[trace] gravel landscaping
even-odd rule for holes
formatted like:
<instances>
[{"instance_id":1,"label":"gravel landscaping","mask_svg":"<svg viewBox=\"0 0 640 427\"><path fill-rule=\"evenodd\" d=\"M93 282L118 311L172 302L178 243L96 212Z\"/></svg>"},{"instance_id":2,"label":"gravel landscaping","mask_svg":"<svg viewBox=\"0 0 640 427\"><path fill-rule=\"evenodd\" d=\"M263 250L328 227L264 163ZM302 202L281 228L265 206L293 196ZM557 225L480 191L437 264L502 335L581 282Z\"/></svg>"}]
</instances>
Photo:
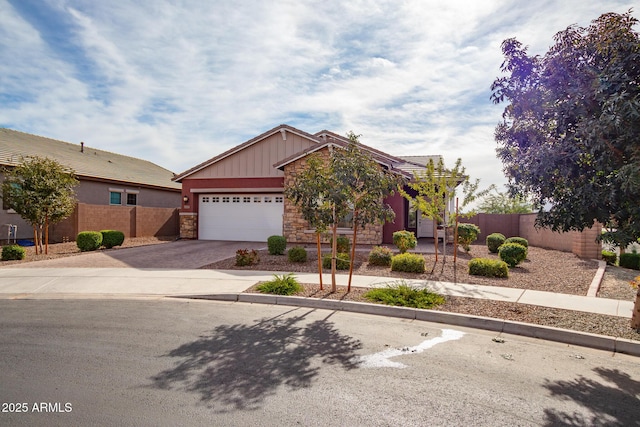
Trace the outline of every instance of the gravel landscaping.
<instances>
[{"instance_id":1,"label":"gravel landscaping","mask_svg":"<svg viewBox=\"0 0 640 427\"><path fill-rule=\"evenodd\" d=\"M518 267L511 269L507 279L492 279L468 275L467 264L472 257L500 258L489 252L485 245L471 245L470 255L459 251L457 262L453 264L453 256L449 255L443 265L441 255L436 265L434 253L425 255L428 272L424 274L415 274L392 272L389 268L368 265L368 248L357 251L354 274L379 276L402 279L407 278L518 288L579 295L586 295L598 267L598 261L581 259L570 253L530 247L527 260ZM447 297L447 302L435 310L495 318L556 327L598 334L625 338L640 341L640 331L634 331L629 326L630 319L625 318L522 304L460 297ZM202 267L220 269L236 269L296 272L317 272L317 257L315 247L308 247L308 261L301 264L288 262L286 255L282 256L269 255L267 251L259 251L260 261L257 265L248 267L235 267L235 257ZM629 284L629 279L640 273L617 267L608 267L603 280L603 287L598 297L620 299L634 301L635 291ZM354 288L347 294L346 288L338 287L337 293L330 293L330 282L322 291L315 284L304 284L304 290L298 296L367 302L363 295L368 289ZM254 287L246 292L256 292Z\"/></svg>"},{"instance_id":2,"label":"gravel landscaping","mask_svg":"<svg viewBox=\"0 0 640 427\"><path fill-rule=\"evenodd\" d=\"M425 255L428 271L435 266L433 273L419 275L391 272L389 268L368 265L367 258L370 247L358 248L354 274L380 276L400 279L405 278L432 280L537 290L585 296L599 264L595 261L579 259L573 254L530 247L527 260L519 266L510 270L509 279L491 279L468 275L467 264L471 257L485 257L498 259L497 255L489 253L484 245L472 245L471 255L461 251L454 265L452 255L448 255L446 263L442 263L442 256L436 266L434 254ZM640 341L640 332L632 330L629 326L630 319L528 305L470 298L447 297L447 302L436 310L504 319L569 329L604 335L621 337ZM315 247L308 247L308 262L301 264L289 263L286 256L273 256L264 251L259 251L260 263L251 267L235 267L235 254L229 254L229 259L201 267L220 269L248 269L291 272L317 272L317 260ZM629 283L639 272L608 265L597 297L634 301L636 292ZM25 262L81 255L74 242L49 245L49 255L35 255L34 247L26 247L27 257L22 261L3 261L0 266ZM334 295L326 290L320 291L318 285L305 284L301 296L370 302L362 296L368 289L354 288L348 293L341 286ZM121 248L173 242L174 237L126 238L123 246L109 250L114 251Z\"/></svg>"}]
</instances>

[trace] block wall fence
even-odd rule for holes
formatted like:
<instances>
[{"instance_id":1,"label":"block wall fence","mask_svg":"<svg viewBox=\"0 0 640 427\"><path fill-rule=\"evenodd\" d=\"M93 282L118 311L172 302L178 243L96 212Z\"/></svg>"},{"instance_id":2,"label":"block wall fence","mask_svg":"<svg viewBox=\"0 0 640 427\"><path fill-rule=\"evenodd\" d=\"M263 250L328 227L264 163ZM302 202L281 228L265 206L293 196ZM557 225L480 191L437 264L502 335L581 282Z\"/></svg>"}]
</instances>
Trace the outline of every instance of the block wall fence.
<instances>
[{"instance_id":1,"label":"block wall fence","mask_svg":"<svg viewBox=\"0 0 640 427\"><path fill-rule=\"evenodd\" d=\"M73 241L80 231L98 231L108 229L122 231L128 237L175 236L179 235L179 221L178 216L179 208L166 208L135 206L109 206L78 203L74 212L70 217L59 223L51 226L49 236L52 243L67 241Z\"/></svg>"}]
</instances>

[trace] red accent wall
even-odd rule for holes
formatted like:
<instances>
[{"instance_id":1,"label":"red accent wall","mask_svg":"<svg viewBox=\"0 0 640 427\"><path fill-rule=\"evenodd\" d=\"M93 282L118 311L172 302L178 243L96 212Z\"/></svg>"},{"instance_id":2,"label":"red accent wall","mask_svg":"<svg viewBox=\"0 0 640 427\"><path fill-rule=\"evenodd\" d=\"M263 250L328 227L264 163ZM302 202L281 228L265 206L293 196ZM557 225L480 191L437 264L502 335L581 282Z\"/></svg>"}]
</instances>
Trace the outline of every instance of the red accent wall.
<instances>
[{"instance_id":1,"label":"red accent wall","mask_svg":"<svg viewBox=\"0 0 640 427\"><path fill-rule=\"evenodd\" d=\"M396 193L392 196L385 198L384 203L390 205L396 215L393 223L388 222L383 225L383 243L389 244L393 244L393 233L405 229L406 225L405 223L406 219L405 200L400 194Z\"/></svg>"},{"instance_id":2,"label":"red accent wall","mask_svg":"<svg viewBox=\"0 0 640 427\"><path fill-rule=\"evenodd\" d=\"M231 188L238 189L238 193L242 193L244 189L267 188L279 188L284 189L284 177L265 177L263 178L220 178L198 179L184 179L182 182L182 196L189 196L189 204L182 203L182 207L181 212L197 212L197 194L192 193L192 190L199 189Z\"/></svg>"}]
</instances>

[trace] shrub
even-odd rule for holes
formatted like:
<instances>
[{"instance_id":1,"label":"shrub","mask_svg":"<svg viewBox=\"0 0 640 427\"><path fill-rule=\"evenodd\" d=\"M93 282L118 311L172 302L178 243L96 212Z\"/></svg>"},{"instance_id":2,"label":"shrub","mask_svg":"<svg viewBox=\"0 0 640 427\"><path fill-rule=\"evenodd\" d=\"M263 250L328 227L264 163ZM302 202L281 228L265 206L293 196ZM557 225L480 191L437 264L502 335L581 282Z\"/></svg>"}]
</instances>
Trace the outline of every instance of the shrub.
<instances>
[{"instance_id":1,"label":"shrub","mask_svg":"<svg viewBox=\"0 0 640 427\"><path fill-rule=\"evenodd\" d=\"M519 244L515 243L505 243L499 247L499 253L500 259L508 264L512 268L516 266L526 259L527 255L527 248Z\"/></svg>"},{"instance_id":2,"label":"shrub","mask_svg":"<svg viewBox=\"0 0 640 427\"><path fill-rule=\"evenodd\" d=\"M469 270L468 274L473 275L489 277L508 278L508 265L503 261L485 258L475 258L470 260L468 264Z\"/></svg>"},{"instance_id":3,"label":"shrub","mask_svg":"<svg viewBox=\"0 0 640 427\"><path fill-rule=\"evenodd\" d=\"M340 253L348 253L350 250L350 242L348 237L344 236L338 236L337 239L337 252Z\"/></svg>"},{"instance_id":4,"label":"shrub","mask_svg":"<svg viewBox=\"0 0 640 427\"><path fill-rule=\"evenodd\" d=\"M493 233L489 235L488 235L486 239L486 243L488 248L491 253L498 253L498 250L500 246L504 243L506 239L504 235L500 233Z\"/></svg>"},{"instance_id":5,"label":"shrub","mask_svg":"<svg viewBox=\"0 0 640 427\"><path fill-rule=\"evenodd\" d=\"M391 271L397 271L415 273L425 273L425 258L417 254L404 253L393 256L391 262Z\"/></svg>"},{"instance_id":6,"label":"shrub","mask_svg":"<svg viewBox=\"0 0 640 427\"><path fill-rule=\"evenodd\" d=\"M18 245L9 245L2 248L2 253L1 257L2 261L17 260L23 260L26 255L25 249Z\"/></svg>"},{"instance_id":7,"label":"shrub","mask_svg":"<svg viewBox=\"0 0 640 427\"><path fill-rule=\"evenodd\" d=\"M337 253L336 258L336 270L345 270L349 269L350 262L349 253ZM331 258L332 258L331 254L327 254L323 256L323 268L327 269L331 268Z\"/></svg>"},{"instance_id":8,"label":"shrub","mask_svg":"<svg viewBox=\"0 0 640 427\"><path fill-rule=\"evenodd\" d=\"M305 248L301 247L294 247L288 250L288 260L291 262L302 263L307 261L307 252Z\"/></svg>"},{"instance_id":9,"label":"shrub","mask_svg":"<svg viewBox=\"0 0 640 427\"><path fill-rule=\"evenodd\" d=\"M102 235L102 244L105 248L109 249L115 246L120 246L124 241L125 237L123 232L115 230L101 230L100 232Z\"/></svg>"},{"instance_id":10,"label":"shrub","mask_svg":"<svg viewBox=\"0 0 640 427\"><path fill-rule=\"evenodd\" d=\"M527 239L520 237L510 237L506 239L504 243L516 243L521 245L525 247L526 248L528 248L528 243Z\"/></svg>"},{"instance_id":11,"label":"shrub","mask_svg":"<svg viewBox=\"0 0 640 427\"><path fill-rule=\"evenodd\" d=\"M257 286L257 290L262 293L267 293L279 295L292 295L302 290L302 287L292 273L280 275L274 275L274 278Z\"/></svg>"},{"instance_id":12,"label":"shrub","mask_svg":"<svg viewBox=\"0 0 640 427\"><path fill-rule=\"evenodd\" d=\"M259 256L256 250L240 249L236 251L236 261L235 266L248 266L256 264L259 262Z\"/></svg>"},{"instance_id":13,"label":"shrub","mask_svg":"<svg viewBox=\"0 0 640 427\"><path fill-rule=\"evenodd\" d=\"M617 254L614 252L609 251L605 250L602 250L601 255L602 255L602 259L609 265L615 265L617 261Z\"/></svg>"},{"instance_id":14,"label":"shrub","mask_svg":"<svg viewBox=\"0 0 640 427\"><path fill-rule=\"evenodd\" d=\"M268 250L269 254L274 255L283 255L286 248L286 240L284 236L278 235L273 235L268 238L267 242L268 246Z\"/></svg>"},{"instance_id":15,"label":"shrub","mask_svg":"<svg viewBox=\"0 0 640 427\"><path fill-rule=\"evenodd\" d=\"M481 231L477 225L468 223L460 223L457 228L458 236L457 238L459 246L460 244L466 252L470 252L470 244L477 240L478 236Z\"/></svg>"},{"instance_id":16,"label":"shrub","mask_svg":"<svg viewBox=\"0 0 640 427\"><path fill-rule=\"evenodd\" d=\"M640 254L634 253L624 253L619 255L619 266L625 268L633 269L636 270L640 270Z\"/></svg>"},{"instance_id":17,"label":"shrub","mask_svg":"<svg viewBox=\"0 0 640 427\"><path fill-rule=\"evenodd\" d=\"M445 298L441 295L431 292L426 289L415 289L403 282L402 283L384 288L379 288L373 289L364 294L364 297L372 301L394 306L400 306L424 309L429 309L446 302Z\"/></svg>"},{"instance_id":18,"label":"shrub","mask_svg":"<svg viewBox=\"0 0 640 427\"><path fill-rule=\"evenodd\" d=\"M389 267L391 265L392 253L391 249L387 247L380 246L376 246L372 248L369 254L368 259L369 264L373 265Z\"/></svg>"},{"instance_id":19,"label":"shrub","mask_svg":"<svg viewBox=\"0 0 640 427\"><path fill-rule=\"evenodd\" d=\"M77 234L76 241L77 246L82 252L87 251L94 251L100 248L103 238L101 232L91 231L84 231Z\"/></svg>"},{"instance_id":20,"label":"shrub","mask_svg":"<svg viewBox=\"0 0 640 427\"><path fill-rule=\"evenodd\" d=\"M417 244L417 240L414 233L404 230L393 233L393 242L398 248L401 254L404 254L409 249L415 248Z\"/></svg>"}]
</instances>

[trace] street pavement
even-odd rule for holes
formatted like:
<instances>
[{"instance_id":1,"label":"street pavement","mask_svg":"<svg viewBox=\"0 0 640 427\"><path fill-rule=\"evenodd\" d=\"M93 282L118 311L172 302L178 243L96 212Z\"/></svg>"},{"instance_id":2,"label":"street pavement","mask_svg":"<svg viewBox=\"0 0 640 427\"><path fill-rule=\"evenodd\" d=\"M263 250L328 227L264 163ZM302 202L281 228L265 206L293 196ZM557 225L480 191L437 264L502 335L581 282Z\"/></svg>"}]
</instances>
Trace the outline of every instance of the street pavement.
<instances>
[{"instance_id":1,"label":"street pavement","mask_svg":"<svg viewBox=\"0 0 640 427\"><path fill-rule=\"evenodd\" d=\"M197 269L199 267L226 258L238 248L264 248L264 243L244 242L176 241L172 243L114 250L10 266L0 269L0 299L144 298L193 297L257 303L305 305L320 308L340 309L384 315L405 317L499 330L513 325L507 321L433 312L425 319L425 311L369 304L340 302L307 298L244 294L245 290L259 282L271 279L280 272L262 271ZM634 302L628 301L509 288L418 280L404 280L408 284L429 289L444 295L489 299L631 318ZM580 338L574 343L640 355L640 343L617 339L605 339L587 334L551 332L530 325L516 327L513 332L566 342L568 336ZM395 283L399 279L371 276L353 276L352 287L383 287ZM295 273L301 283L320 283L318 274ZM348 275L338 274L337 279L338 285L346 285ZM591 285L597 288L604 264ZM323 283L330 283L330 275L324 275Z\"/></svg>"}]
</instances>

